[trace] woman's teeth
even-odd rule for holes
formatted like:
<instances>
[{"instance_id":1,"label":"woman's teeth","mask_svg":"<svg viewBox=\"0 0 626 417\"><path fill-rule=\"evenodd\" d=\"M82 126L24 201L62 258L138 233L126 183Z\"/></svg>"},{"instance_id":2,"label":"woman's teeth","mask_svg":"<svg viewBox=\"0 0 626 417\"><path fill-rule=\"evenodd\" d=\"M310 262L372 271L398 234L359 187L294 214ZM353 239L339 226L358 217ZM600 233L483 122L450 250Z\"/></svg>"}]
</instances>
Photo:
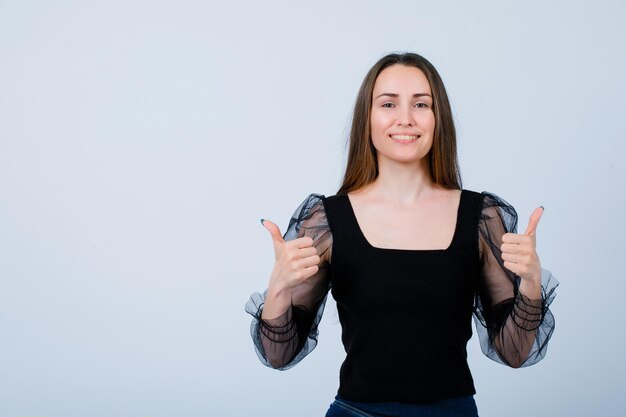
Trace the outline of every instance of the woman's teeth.
<instances>
[{"instance_id":1,"label":"woman's teeth","mask_svg":"<svg viewBox=\"0 0 626 417\"><path fill-rule=\"evenodd\" d=\"M391 138L395 140L406 141L412 141L416 140L421 136L415 135L391 135Z\"/></svg>"}]
</instances>

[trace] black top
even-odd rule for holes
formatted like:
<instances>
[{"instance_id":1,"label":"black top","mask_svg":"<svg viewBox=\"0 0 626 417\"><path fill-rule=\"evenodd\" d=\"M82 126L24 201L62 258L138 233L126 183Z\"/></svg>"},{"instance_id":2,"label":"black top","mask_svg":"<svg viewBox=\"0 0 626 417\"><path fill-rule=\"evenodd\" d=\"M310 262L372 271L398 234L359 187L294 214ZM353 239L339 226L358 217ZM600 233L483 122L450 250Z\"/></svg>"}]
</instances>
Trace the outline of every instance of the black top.
<instances>
[{"instance_id":1,"label":"black top","mask_svg":"<svg viewBox=\"0 0 626 417\"><path fill-rule=\"evenodd\" d=\"M330 263L321 265L320 271L308 280L308 291L294 291L291 309L282 316L271 320L260 320L265 295L253 294L245 308L254 317L251 330L258 356L266 365L285 370L297 363L315 347L318 333L317 328L330 287L337 304L346 358L341 368L339 394L343 399L366 402L399 402L414 403L474 394L474 385L466 360L466 344L472 335L471 316L475 318L483 350L490 358L514 367L531 365L542 359L554 327L554 319L548 308L558 283L546 269L542 271L542 299L530 300L518 291L520 278L503 267L500 255L501 235L516 230L517 216L512 207L494 195L462 190L454 235L448 248L439 250L411 250L378 248L371 245L362 233L347 195L343 194L327 197L311 194L296 211L285 234L285 241L306 235L312 237L320 255L330 250Z\"/></svg>"}]
</instances>

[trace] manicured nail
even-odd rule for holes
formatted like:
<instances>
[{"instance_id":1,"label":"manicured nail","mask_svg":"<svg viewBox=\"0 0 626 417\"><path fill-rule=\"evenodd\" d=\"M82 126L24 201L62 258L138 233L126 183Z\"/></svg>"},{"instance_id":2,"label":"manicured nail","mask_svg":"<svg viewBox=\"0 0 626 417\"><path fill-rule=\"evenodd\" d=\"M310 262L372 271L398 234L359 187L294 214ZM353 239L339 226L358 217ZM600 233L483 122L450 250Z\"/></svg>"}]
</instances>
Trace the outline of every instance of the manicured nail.
<instances>
[{"instance_id":1,"label":"manicured nail","mask_svg":"<svg viewBox=\"0 0 626 417\"><path fill-rule=\"evenodd\" d=\"M539 206L544 210L545 212L545 210L544 206Z\"/></svg>"},{"instance_id":2,"label":"manicured nail","mask_svg":"<svg viewBox=\"0 0 626 417\"><path fill-rule=\"evenodd\" d=\"M264 223L264 219L261 218L260 221L263 226L264 226L263 221Z\"/></svg>"}]
</instances>

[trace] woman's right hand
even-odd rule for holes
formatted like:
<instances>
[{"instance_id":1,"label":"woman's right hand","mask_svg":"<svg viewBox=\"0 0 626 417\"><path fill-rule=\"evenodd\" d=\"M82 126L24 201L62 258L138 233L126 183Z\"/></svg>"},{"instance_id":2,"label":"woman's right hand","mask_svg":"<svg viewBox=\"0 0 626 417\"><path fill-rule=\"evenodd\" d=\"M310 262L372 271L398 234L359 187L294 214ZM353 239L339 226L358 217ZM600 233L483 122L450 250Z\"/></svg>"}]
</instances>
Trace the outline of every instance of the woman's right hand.
<instances>
[{"instance_id":1,"label":"woman's right hand","mask_svg":"<svg viewBox=\"0 0 626 417\"><path fill-rule=\"evenodd\" d=\"M277 225L267 220L262 220L262 224L270 233L273 243L275 255L275 264L271 275L264 307L262 317L266 319L277 317L285 312L291 306L291 291L296 287L318 272L321 259L313 245L313 239L307 236L288 241L284 240Z\"/></svg>"}]
</instances>

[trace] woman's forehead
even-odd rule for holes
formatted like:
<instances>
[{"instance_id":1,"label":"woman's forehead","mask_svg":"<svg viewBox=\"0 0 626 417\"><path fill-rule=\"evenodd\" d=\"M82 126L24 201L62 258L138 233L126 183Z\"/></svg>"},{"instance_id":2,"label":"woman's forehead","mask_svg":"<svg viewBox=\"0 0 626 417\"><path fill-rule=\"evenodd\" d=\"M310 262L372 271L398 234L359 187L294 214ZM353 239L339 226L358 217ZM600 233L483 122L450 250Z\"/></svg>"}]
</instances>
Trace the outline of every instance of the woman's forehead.
<instances>
[{"instance_id":1,"label":"woman's forehead","mask_svg":"<svg viewBox=\"0 0 626 417\"><path fill-rule=\"evenodd\" d=\"M428 80L423 72L419 69L413 66L396 64L384 69L378 76L375 83L373 93L375 97L381 94L431 94L431 89Z\"/></svg>"}]
</instances>

